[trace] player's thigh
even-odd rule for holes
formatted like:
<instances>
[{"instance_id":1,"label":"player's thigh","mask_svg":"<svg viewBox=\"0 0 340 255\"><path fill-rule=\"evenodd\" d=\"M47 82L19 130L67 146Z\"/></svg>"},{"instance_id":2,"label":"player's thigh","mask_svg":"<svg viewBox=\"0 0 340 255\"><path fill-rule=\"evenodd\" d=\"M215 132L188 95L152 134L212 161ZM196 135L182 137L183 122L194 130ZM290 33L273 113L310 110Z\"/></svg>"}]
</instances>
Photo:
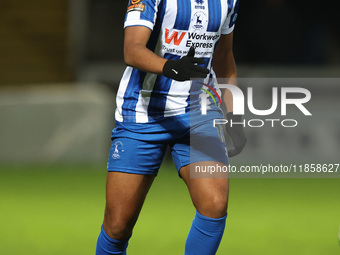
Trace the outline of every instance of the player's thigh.
<instances>
[{"instance_id":1,"label":"player's thigh","mask_svg":"<svg viewBox=\"0 0 340 255\"><path fill-rule=\"evenodd\" d=\"M106 190L106 210L105 219L111 221L130 221L137 217L143 203L146 195L154 178L157 174L163 158L166 148L164 144L160 143L138 140L127 137L120 137L113 140L108 161L107 187ZM139 138L143 138L142 134Z\"/></svg>"},{"instance_id":2,"label":"player's thigh","mask_svg":"<svg viewBox=\"0 0 340 255\"><path fill-rule=\"evenodd\" d=\"M180 175L183 179L187 186L193 203L197 210L202 214L208 217L217 218L225 216L227 212L228 201L229 191L229 180L227 174L222 178L211 178L207 177L203 178L192 178L190 171L190 169L195 169L196 166L204 167L207 166L216 166L218 165L222 167L225 166L224 164L216 161L204 161L202 162L196 162L185 166L180 169Z\"/></svg>"},{"instance_id":3,"label":"player's thigh","mask_svg":"<svg viewBox=\"0 0 340 255\"><path fill-rule=\"evenodd\" d=\"M149 189L157 173L162 161L166 149L164 144L134 139L126 137L119 137L113 139L108 162L108 169L106 191L106 207L103 227L112 238L123 238L130 234L139 214ZM141 134L140 138L144 138Z\"/></svg>"},{"instance_id":4,"label":"player's thigh","mask_svg":"<svg viewBox=\"0 0 340 255\"><path fill-rule=\"evenodd\" d=\"M109 228L114 226L117 228L121 228L132 229L138 217L146 196L155 177L155 175L144 175L116 172L108 172L107 176L106 193L106 204L104 222L104 230L106 225Z\"/></svg>"},{"instance_id":5,"label":"player's thigh","mask_svg":"<svg viewBox=\"0 0 340 255\"><path fill-rule=\"evenodd\" d=\"M213 124L214 118L221 118L224 116L218 111L212 111L212 115L203 116L195 114L190 115L189 128L190 132L186 132L180 139L176 139L170 146L174 162L178 172L185 166L198 162L209 161L220 162L227 166L228 163L227 149L219 127L215 128Z\"/></svg>"}]
</instances>

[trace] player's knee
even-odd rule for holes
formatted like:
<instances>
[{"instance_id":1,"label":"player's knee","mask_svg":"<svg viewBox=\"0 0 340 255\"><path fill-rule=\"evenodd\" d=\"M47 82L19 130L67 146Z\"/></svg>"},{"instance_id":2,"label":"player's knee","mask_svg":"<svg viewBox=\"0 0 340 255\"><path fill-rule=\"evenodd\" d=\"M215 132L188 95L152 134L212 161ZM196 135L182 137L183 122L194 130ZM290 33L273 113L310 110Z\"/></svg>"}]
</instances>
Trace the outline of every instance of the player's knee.
<instances>
[{"instance_id":1,"label":"player's knee","mask_svg":"<svg viewBox=\"0 0 340 255\"><path fill-rule=\"evenodd\" d=\"M228 199L226 196L220 195L218 195L213 198L210 205L211 207L211 212L217 219L217 217L219 218L225 216L227 212Z\"/></svg>"},{"instance_id":2,"label":"player's knee","mask_svg":"<svg viewBox=\"0 0 340 255\"><path fill-rule=\"evenodd\" d=\"M206 201L203 204L202 208L196 208L205 216L213 218L220 218L225 216L227 212L228 202L228 197L222 194L215 194L215 195L211 197Z\"/></svg>"},{"instance_id":3,"label":"player's knee","mask_svg":"<svg viewBox=\"0 0 340 255\"><path fill-rule=\"evenodd\" d=\"M122 220L116 219L112 220L114 219L104 222L104 228L108 235L112 238L118 240L122 240L127 238L131 235L133 226L132 228L129 224L129 223L121 219Z\"/></svg>"}]
</instances>

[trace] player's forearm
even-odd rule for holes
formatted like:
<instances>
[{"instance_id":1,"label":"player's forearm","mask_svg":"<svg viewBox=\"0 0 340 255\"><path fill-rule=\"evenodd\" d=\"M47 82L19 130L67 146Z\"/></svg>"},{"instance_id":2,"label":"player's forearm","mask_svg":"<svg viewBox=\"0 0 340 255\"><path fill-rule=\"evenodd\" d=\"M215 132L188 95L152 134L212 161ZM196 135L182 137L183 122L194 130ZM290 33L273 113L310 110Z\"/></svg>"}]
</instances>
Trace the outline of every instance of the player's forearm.
<instances>
[{"instance_id":1,"label":"player's forearm","mask_svg":"<svg viewBox=\"0 0 340 255\"><path fill-rule=\"evenodd\" d=\"M143 71L152 73L161 74L165 63L167 60L163 58L160 57L148 49L143 45L134 44L132 47L127 46L124 50L124 59L126 64L133 67Z\"/></svg>"},{"instance_id":2,"label":"player's forearm","mask_svg":"<svg viewBox=\"0 0 340 255\"><path fill-rule=\"evenodd\" d=\"M227 79L231 78L232 79L237 77L237 72L236 65L232 51L227 51L229 52L223 52L215 53L214 55L213 64L213 68L216 74L217 78L222 78Z\"/></svg>"},{"instance_id":3,"label":"player's forearm","mask_svg":"<svg viewBox=\"0 0 340 255\"><path fill-rule=\"evenodd\" d=\"M227 84L231 84L237 86L237 71L235 61L232 52L225 52L227 53L215 55L213 65L217 78L223 79L223 83ZM222 99L225 106L227 110L227 112L232 112L233 110L233 98L231 93L229 89L224 89L222 92Z\"/></svg>"}]
</instances>

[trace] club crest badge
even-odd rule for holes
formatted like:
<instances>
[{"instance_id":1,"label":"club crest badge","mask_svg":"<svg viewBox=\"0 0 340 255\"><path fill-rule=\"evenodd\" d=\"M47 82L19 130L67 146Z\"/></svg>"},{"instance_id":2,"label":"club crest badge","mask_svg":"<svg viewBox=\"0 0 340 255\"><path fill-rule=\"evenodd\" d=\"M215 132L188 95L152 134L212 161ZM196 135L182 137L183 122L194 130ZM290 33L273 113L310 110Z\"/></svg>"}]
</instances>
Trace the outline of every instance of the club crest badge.
<instances>
[{"instance_id":1,"label":"club crest badge","mask_svg":"<svg viewBox=\"0 0 340 255\"><path fill-rule=\"evenodd\" d=\"M122 150L123 146L123 143L120 141L116 141L113 145L113 149L112 158L115 159L119 159L120 157L120 152L124 152L123 148Z\"/></svg>"},{"instance_id":2,"label":"club crest badge","mask_svg":"<svg viewBox=\"0 0 340 255\"><path fill-rule=\"evenodd\" d=\"M206 15L203 11L199 11L201 12L196 12L193 16L192 20L193 28L197 30L199 30L206 26L208 22Z\"/></svg>"}]
</instances>

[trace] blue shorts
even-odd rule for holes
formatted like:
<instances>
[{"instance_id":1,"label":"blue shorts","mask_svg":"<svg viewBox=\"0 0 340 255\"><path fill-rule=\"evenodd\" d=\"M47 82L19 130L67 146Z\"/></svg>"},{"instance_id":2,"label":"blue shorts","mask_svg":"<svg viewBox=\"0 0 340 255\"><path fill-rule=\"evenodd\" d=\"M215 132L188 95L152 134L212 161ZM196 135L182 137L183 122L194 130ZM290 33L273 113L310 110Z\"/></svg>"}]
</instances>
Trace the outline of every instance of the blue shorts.
<instances>
[{"instance_id":1,"label":"blue shorts","mask_svg":"<svg viewBox=\"0 0 340 255\"><path fill-rule=\"evenodd\" d=\"M132 123L116 122L116 127L112 132L112 145L110 151L108 162L108 171L113 171L140 174L150 174L157 175L168 145L170 146L173 159L178 172L182 167L192 163L204 161L216 161L228 165L228 158L226 152L226 146L220 137L218 129L213 126L213 119L224 119L223 114L218 110L209 111L207 115L201 115L200 112L194 113L188 113L176 116L168 117L149 123Z\"/></svg>"}]
</instances>

